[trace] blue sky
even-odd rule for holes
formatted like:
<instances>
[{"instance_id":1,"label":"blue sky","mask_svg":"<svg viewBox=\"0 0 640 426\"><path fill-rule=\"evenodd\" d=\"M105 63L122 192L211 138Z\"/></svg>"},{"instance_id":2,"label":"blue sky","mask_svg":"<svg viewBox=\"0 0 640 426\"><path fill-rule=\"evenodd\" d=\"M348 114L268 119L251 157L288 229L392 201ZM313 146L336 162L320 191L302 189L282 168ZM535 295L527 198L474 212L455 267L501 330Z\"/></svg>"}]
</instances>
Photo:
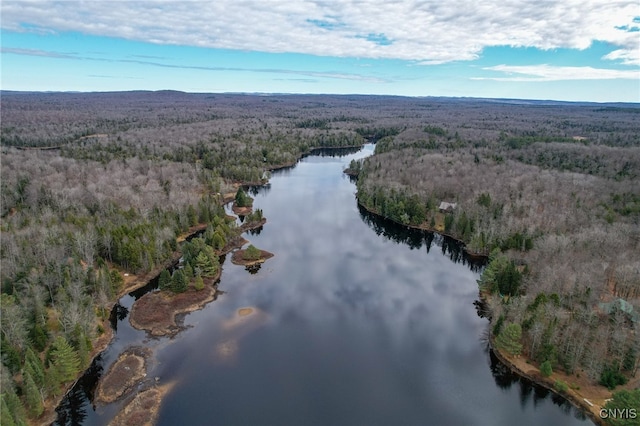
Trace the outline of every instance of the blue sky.
<instances>
[{"instance_id":1,"label":"blue sky","mask_svg":"<svg viewBox=\"0 0 640 426\"><path fill-rule=\"evenodd\" d=\"M196 92L337 93L383 94L415 96L454 96L595 101L640 102L640 5L634 1L518 0L485 1L293 0L143 1L1 1L1 87L5 90L69 91L158 90L168 89Z\"/></svg>"}]
</instances>

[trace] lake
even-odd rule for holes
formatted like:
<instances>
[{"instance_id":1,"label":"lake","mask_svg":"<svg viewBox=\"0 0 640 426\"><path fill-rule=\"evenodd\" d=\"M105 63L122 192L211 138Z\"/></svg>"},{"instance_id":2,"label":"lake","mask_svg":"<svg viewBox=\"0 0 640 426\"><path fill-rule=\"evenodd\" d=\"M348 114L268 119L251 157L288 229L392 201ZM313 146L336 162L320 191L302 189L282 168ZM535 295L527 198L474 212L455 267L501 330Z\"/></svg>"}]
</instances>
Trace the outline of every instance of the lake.
<instances>
[{"instance_id":1,"label":"lake","mask_svg":"<svg viewBox=\"0 0 640 426\"><path fill-rule=\"evenodd\" d=\"M138 344L153 348L155 355L148 374L162 384L174 383L161 408L158 425L541 425L585 425L593 423L563 399L512 374L492 356L487 345L488 320L481 315L477 283L482 265L470 262L455 242L431 233L413 231L371 215L356 205L354 184L342 171L352 159L372 155L373 145L366 145L362 150L343 156L314 155L303 158L296 167L272 173L271 185L254 193L254 208L261 208L268 222L259 233L245 235L257 247L276 254L257 270L231 264L227 255L218 289L224 292L202 310L184 317L185 329L173 338L153 338L129 326L127 313L138 294L121 298L115 340L97 361L92 372L70 394L59 409L58 424L106 425L121 408L122 402L94 408L91 401L95 381L127 347Z\"/></svg>"}]
</instances>

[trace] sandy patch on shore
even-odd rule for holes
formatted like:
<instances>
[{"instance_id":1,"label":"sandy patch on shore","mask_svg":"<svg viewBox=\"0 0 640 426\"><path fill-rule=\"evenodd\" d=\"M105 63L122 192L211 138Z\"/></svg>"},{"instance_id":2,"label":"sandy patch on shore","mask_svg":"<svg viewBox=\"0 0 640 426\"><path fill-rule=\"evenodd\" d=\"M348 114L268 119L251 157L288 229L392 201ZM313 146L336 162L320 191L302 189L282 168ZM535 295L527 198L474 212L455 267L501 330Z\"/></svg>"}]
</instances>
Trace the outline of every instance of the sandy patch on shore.
<instances>
[{"instance_id":1,"label":"sandy patch on shore","mask_svg":"<svg viewBox=\"0 0 640 426\"><path fill-rule=\"evenodd\" d=\"M265 312L255 307L244 307L238 309L233 317L224 321L221 325L224 340L219 343L215 346L215 356L218 360L227 362L233 359L239 349L240 340L245 336L259 328L265 324L268 317Z\"/></svg>"},{"instance_id":2,"label":"sandy patch on shore","mask_svg":"<svg viewBox=\"0 0 640 426\"><path fill-rule=\"evenodd\" d=\"M262 324L266 319L266 313L258 308L254 307L244 307L238 309L233 317L224 321L221 326L222 329L226 331L230 331L241 326L242 325L256 322Z\"/></svg>"},{"instance_id":3,"label":"sandy patch on shore","mask_svg":"<svg viewBox=\"0 0 640 426\"><path fill-rule=\"evenodd\" d=\"M253 314L254 313L254 309L252 308L239 308L237 312L240 317L242 317Z\"/></svg>"}]
</instances>

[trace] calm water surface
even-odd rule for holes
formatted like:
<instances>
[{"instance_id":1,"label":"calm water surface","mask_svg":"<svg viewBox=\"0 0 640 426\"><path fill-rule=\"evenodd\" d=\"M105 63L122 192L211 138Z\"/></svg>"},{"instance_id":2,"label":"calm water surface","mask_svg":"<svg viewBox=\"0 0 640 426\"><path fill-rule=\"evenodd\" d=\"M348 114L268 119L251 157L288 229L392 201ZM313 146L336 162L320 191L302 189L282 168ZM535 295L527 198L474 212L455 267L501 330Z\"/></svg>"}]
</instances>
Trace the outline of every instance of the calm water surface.
<instances>
[{"instance_id":1,"label":"calm water surface","mask_svg":"<svg viewBox=\"0 0 640 426\"><path fill-rule=\"evenodd\" d=\"M129 326L125 311L133 304L134 296L124 297L116 340L96 364L97 376L108 367L122 350L131 345L142 344L156 349L149 376L175 385L162 404L158 423L163 426L186 425L581 425L592 423L568 403L510 374L486 349L487 320L480 317L474 303L478 298L479 267L466 262L458 247L436 235L407 231L395 225L371 217L359 209L354 198L355 186L342 172L351 159L371 155L372 145L359 152L341 157L309 156L291 170L274 173L270 188L255 195L254 206L262 209L268 221L259 235L246 235L252 244L276 254L256 272L225 262L219 289L225 292L201 311L190 314L183 321L187 328L174 338L151 338ZM94 408L89 401L92 383L79 387L61 407L59 423L107 424L123 404ZM252 307L254 314L239 318L238 309Z\"/></svg>"}]
</instances>

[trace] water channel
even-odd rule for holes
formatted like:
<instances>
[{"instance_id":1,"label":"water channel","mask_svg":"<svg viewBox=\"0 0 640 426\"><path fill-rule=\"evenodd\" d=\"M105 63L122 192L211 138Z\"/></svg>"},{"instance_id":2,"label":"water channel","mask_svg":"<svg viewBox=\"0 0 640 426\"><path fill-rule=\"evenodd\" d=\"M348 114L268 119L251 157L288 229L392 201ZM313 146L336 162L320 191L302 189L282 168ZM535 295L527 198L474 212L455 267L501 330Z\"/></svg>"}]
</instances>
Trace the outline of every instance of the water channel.
<instances>
[{"instance_id":1,"label":"water channel","mask_svg":"<svg viewBox=\"0 0 640 426\"><path fill-rule=\"evenodd\" d=\"M366 145L362 150L344 156L307 156L293 168L273 173L270 186L254 193L254 206L262 209L268 221L260 233L245 236L253 245L276 254L255 272L225 261L219 289L225 292L203 309L184 317L185 329L173 338L155 338L130 327L127 314L139 292L121 298L115 320L116 338L60 406L57 424L104 425L117 414L123 402L94 407L91 401L96 381L128 346L143 345L155 351L148 375L162 383L174 383L160 408L159 426L192 425L584 425L593 423L563 399L513 375L490 354L486 340L488 321L479 315L477 283L481 266L468 261L458 244L434 234L412 231L370 215L355 204L355 185L341 172L352 159L372 155L373 145ZM253 314L239 320L238 310L251 307Z\"/></svg>"}]
</instances>

